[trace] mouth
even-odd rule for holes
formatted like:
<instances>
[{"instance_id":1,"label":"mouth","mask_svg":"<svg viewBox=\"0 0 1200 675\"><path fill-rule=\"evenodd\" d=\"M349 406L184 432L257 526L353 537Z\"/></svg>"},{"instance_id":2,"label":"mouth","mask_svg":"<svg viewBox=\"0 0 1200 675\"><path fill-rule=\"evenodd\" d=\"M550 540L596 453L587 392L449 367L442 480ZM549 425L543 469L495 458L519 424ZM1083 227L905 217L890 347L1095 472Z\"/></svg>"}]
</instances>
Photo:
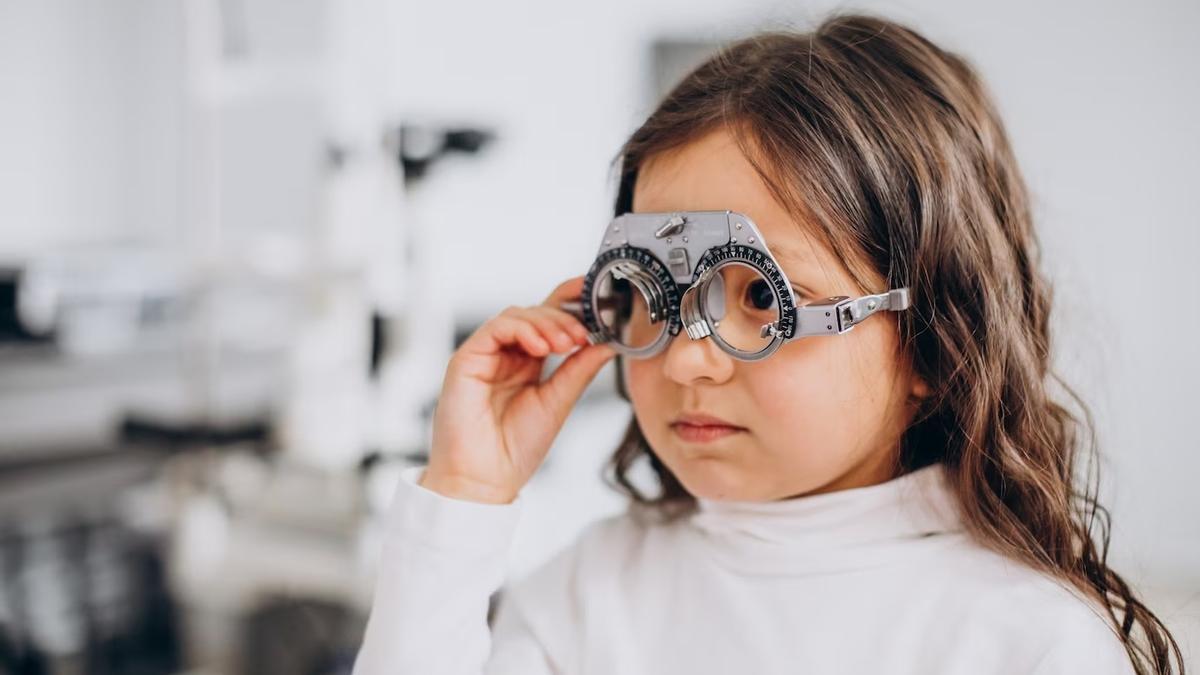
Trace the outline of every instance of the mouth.
<instances>
[{"instance_id":1,"label":"mouth","mask_svg":"<svg viewBox=\"0 0 1200 675\"><path fill-rule=\"evenodd\" d=\"M729 436L746 432L747 428L738 426L716 417L700 414L684 414L673 421L670 426L675 435L686 442L697 443L703 443L715 441Z\"/></svg>"}]
</instances>

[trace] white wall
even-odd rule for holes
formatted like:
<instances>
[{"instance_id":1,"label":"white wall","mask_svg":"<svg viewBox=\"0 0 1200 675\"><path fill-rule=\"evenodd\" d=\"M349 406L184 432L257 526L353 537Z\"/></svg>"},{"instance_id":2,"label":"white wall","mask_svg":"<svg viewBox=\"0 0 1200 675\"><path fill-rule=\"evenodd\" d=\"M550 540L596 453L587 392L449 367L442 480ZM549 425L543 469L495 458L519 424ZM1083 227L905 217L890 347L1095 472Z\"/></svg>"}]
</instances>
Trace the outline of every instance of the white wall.
<instances>
[{"instance_id":1,"label":"white wall","mask_svg":"<svg viewBox=\"0 0 1200 675\"><path fill-rule=\"evenodd\" d=\"M59 244L157 236L178 222L179 153L177 54L171 46L178 10L172 3L155 3L142 0L81 1L65 0L0 0L0 167L0 260L20 259Z\"/></svg>"}]
</instances>

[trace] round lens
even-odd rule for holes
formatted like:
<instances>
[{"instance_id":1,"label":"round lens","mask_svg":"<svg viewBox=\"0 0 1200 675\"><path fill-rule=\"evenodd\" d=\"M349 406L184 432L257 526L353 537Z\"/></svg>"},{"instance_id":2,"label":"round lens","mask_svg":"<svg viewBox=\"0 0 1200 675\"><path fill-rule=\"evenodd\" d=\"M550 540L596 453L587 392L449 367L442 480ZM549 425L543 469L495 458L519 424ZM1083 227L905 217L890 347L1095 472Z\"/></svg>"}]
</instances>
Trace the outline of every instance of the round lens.
<instances>
[{"instance_id":1,"label":"round lens","mask_svg":"<svg viewBox=\"0 0 1200 675\"><path fill-rule=\"evenodd\" d=\"M703 301L706 314L714 331L727 344L738 351L751 354L760 352L772 342L771 334L763 335L763 328L780 320L781 316L780 302L770 281L752 266L738 262L731 262L717 269L706 288Z\"/></svg>"},{"instance_id":2,"label":"round lens","mask_svg":"<svg viewBox=\"0 0 1200 675\"><path fill-rule=\"evenodd\" d=\"M601 271L597 277L594 294L596 316L601 326L613 340L630 349L643 349L653 344L667 327L657 282L635 262L623 261Z\"/></svg>"}]
</instances>

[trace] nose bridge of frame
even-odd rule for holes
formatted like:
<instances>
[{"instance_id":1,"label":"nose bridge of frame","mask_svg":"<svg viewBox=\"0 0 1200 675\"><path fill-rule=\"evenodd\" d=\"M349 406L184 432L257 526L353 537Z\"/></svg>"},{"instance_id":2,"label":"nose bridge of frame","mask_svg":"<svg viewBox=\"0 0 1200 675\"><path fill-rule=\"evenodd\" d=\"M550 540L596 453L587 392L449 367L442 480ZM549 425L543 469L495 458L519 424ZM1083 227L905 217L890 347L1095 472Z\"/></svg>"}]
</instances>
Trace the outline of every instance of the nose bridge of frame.
<instances>
[{"instance_id":1,"label":"nose bridge of frame","mask_svg":"<svg viewBox=\"0 0 1200 675\"><path fill-rule=\"evenodd\" d=\"M699 284L694 284L684 292L681 299L680 310L682 325L690 339L697 340L710 336L712 332L711 327L705 319L701 311L700 304L702 300L699 290Z\"/></svg>"}]
</instances>

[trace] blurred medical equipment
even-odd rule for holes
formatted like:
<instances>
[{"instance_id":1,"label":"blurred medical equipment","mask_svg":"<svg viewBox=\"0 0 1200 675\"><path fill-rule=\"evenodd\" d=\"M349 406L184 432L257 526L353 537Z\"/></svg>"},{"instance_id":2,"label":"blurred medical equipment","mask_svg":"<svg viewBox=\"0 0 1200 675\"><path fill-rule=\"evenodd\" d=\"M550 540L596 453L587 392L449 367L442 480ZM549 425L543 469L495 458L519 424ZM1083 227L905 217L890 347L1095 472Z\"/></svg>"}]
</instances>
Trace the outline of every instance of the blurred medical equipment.
<instances>
[{"instance_id":1,"label":"blurred medical equipment","mask_svg":"<svg viewBox=\"0 0 1200 675\"><path fill-rule=\"evenodd\" d=\"M379 538L377 516L387 506L400 469L425 459L429 419L457 333L421 228L410 227L405 195L436 174L429 169L450 154L473 156L489 144L495 132L469 124L404 122L395 80L394 4L385 0L277 2L266 0L182 0L141 8L165 35L161 63L180 67L179 88L161 109L179 112L179 222L168 242L95 239L7 261L0 282L0 547L0 672L168 672L185 667L214 672L348 673L366 611Z\"/></svg>"},{"instance_id":2,"label":"blurred medical equipment","mask_svg":"<svg viewBox=\"0 0 1200 675\"><path fill-rule=\"evenodd\" d=\"M424 178L430 166L445 156L452 153L473 154L478 153L495 138L495 134L488 130L476 128L452 127L448 128L428 125L401 125L398 134L399 157L403 170L406 184L415 182Z\"/></svg>"},{"instance_id":3,"label":"blurred medical equipment","mask_svg":"<svg viewBox=\"0 0 1200 675\"><path fill-rule=\"evenodd\" d=\"M295 323L290 328L271 456L244 451L178 464L194 486L181 500L170 556L171 578L184 607L184 651L189 661L224 672L253 672L269 658L243 635L276 636L264 644L320 646L293 664L302 672L346 672L357 639L356 620L365 612L373 571L374 514L386 504L388 495L369 493L372 481L423 448L427 412L440 384L439 363L449 356L453 328L450 309L432 306L434 295L412 289L428 286L429 271L420 267L423 242L405 226L404 184L394 139L398 109L395 89L378 85L396 77L389 36L391 3L374 0L356 3L318 3L300 8L311 33L286 49L271 49L273 26L268 2L194 2L187 5L194 137L198 141L193 231L200 233L192 270L221 269L240 215L221 212L231 204L228 177L242 162L271 164L259 175L242 175L243 182L261 183L262 177L298 174L288 163L289 148L306 147L313 173L296 175L306 194L319 196L287 239L296 256L275 256L277 276L290 280L301 299ZM255 128L278 136L278 156L243 153L224 136L230 122L252 111L284 121L283 113L312 120L308 126L281 124ZM216 331L217 315L197 314L198 334ZM286 215L296 192L280 188L275 205ZM322 638L288 631L287 627L327 626ZM368 461L374 453L397 461ZM220 350L212 347L212 362L220 362Z\"/></svg>"}]
</instances>

